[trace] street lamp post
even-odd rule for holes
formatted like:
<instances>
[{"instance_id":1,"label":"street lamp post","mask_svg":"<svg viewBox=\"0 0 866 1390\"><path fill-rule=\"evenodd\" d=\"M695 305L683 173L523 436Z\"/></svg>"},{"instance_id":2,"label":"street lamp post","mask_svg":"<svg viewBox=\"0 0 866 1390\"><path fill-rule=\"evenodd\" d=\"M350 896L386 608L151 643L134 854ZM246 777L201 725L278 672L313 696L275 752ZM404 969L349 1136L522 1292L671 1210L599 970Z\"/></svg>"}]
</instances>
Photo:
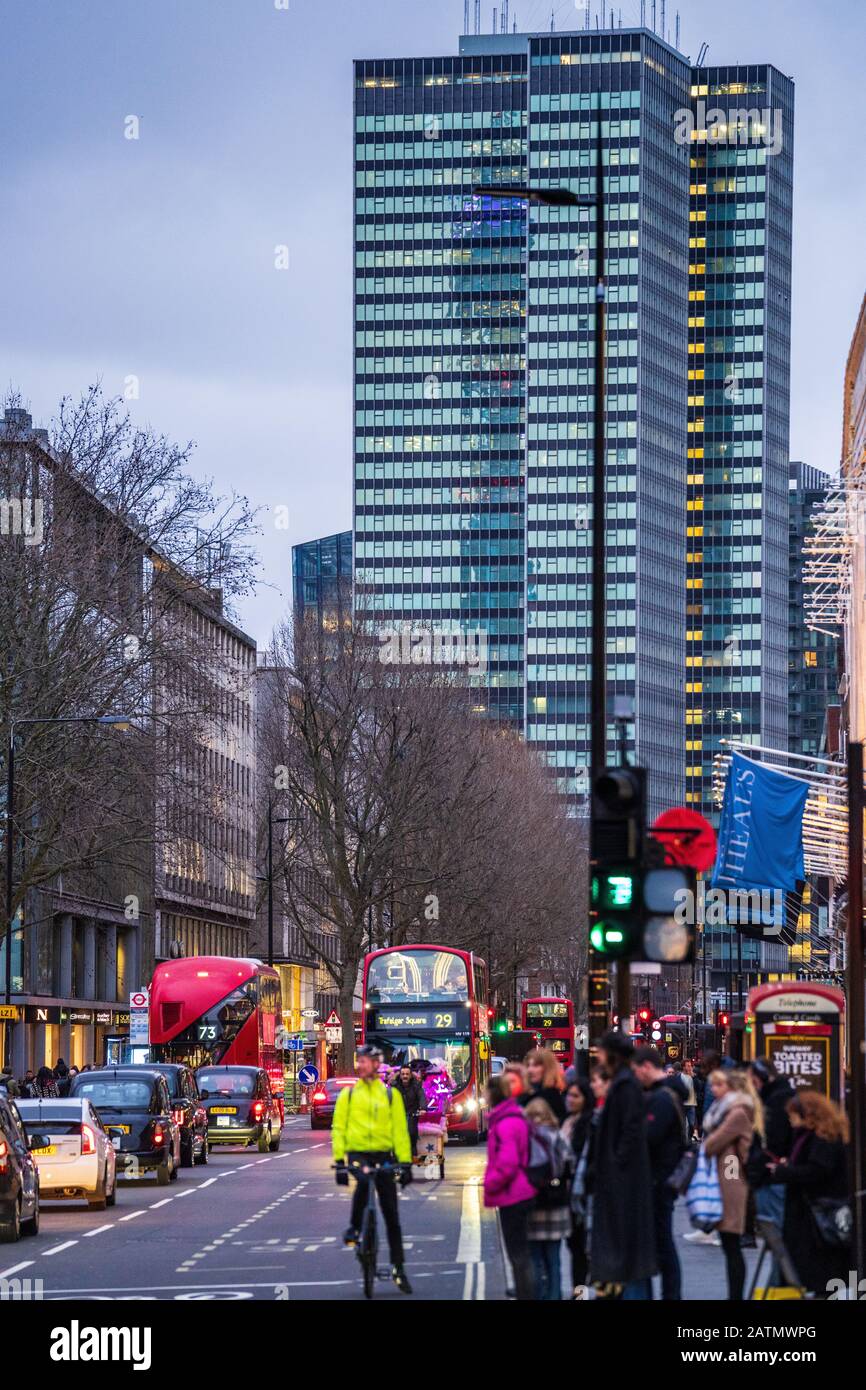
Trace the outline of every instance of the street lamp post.
<instances>
[{"instance_id":1,"label":"street lamp post","mask_svg":"<svg viewBox=\"0 0 866 1390\"><path fill-rule=\"evenodd\" d=\"M273 798L269 795L268 804L268 833L267 856L267 915L268 919L267 944L268 965L273 967L274 947L274 903L273 880L273 842L272 837L274 824L291 824L291 818L273 817Z\"/></svg>"},{"instance_id":2,"label":"street lamp post","mask_svg":"<svg viewBox=\"0 0 866 1390\"><path fill-rule=\"evenodd\" d=\"M606 261L603 182L604 173L601 119L602 114L600 100L596 108L597 126L595 157L596 194L595 198L581 198L567 189L523 186L481 186L475 189L477 195L519 198L551 207L592 208L595 213L594 390L593 469L591 552L592 562L590 716L590 765L591 781L603 771L607 761L606 662L606 584L605 561L606 544L605 407L606 307ZM623 1028L631 1012L631 985L629 964L626 960L617 966L616 1009ZM599 986L606 977L606 967L590 946L589 967ZM591 1043L604 1028L602 1016L590 1012Z\"/></svg>"}]
</instances>

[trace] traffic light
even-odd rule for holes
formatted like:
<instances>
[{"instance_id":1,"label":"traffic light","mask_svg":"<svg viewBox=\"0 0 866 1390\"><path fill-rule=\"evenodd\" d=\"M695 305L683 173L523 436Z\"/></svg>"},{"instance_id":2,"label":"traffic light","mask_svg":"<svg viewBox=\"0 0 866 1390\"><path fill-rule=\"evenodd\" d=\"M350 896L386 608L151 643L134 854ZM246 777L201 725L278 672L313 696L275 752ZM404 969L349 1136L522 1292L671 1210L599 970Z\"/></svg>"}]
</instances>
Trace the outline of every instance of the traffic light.
<instances>
[{"instance_id":1,"label":"traffic light","mask_svg":"<svg viewBox=\"0 0 866 1390\"><path fill-rule=\"evenodd\" d=\"M670 964L687 964L694 959L695 936L696 873L690 867L663 866L664 850L646 831L647 772L639 767L606 768L593 782L591 808L590 944L600 957L610 960L641 960Z\"/></svg>"},{"instance_id":2,"label":"traffic light","mask_svg":"<svg viewBox=\"0 0 866 1390\"><path fill-rule=\"evenodd\" d=\"M496 1012L494 1031L501 1034L509 1031L508 1025L507 1010L503 1007L499 1007Z\"/></svg>"},{"instance_id":3,"label":"traffic light","mask_svg":"<svg viewBox=\"0 0 866 1390\"><path fill-rule=\"evenodd\" d=\"M646 1038L648 1035L648 1026L652 1017L651 1009L647 1006L643 1006L638 1009L637 1016L640 1030Z\"/></svg>"},{"instance_id":4,"label":"traffic light","mask_svg":"<svg viewBox=\"0 0 866 1390\"><path fill-rule=\"evenodd\" d=\"M730 1016L728 1012L720 1010L717 1013L716 1019L717 1027L721 1029L728 1029L730 1022Z\"/></svg>"}]
</instances>

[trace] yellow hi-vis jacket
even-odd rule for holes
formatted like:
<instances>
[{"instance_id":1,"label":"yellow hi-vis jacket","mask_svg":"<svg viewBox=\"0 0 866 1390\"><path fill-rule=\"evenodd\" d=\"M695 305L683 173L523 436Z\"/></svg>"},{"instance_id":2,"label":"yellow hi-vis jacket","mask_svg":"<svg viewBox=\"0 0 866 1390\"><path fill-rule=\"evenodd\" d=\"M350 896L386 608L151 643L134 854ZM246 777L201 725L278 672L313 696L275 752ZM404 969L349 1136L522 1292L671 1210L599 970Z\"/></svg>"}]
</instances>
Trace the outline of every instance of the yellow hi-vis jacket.
<instances>
[{"instance_id":1,"label":"yellow hi-vis jacket","mask_svg":"<svg viewBox=\"0 0 866 1390\"><path fill-rule=\"evenodd\" d=\"M369 1081L359 1079L354 1086L341 1089L335 1108L332 1126L332 1152L335 1162L342 1162L348 1153L393 1152L398 1163L411 1163L412 1155L403 1099L398 1090L386 1088L382 1081L377 1078Z\"/></svg>"}]
</instances>

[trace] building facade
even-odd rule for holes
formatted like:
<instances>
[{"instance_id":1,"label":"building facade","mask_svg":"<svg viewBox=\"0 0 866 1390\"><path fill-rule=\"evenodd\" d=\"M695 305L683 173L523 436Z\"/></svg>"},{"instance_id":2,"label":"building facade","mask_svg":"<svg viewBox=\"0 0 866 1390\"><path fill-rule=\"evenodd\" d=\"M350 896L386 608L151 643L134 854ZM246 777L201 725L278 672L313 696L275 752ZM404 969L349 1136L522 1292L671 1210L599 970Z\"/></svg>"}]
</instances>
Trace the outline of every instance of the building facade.
<instances>
[{"instance_id":1,"label":"building facade","mask_svg":"<svg viewBox=\"0 0 866 1390\"><path fill-rule=\"evenodd\" d=\"M790 752L804 756L810 754L823 755L826 749L827 708L839 703L838 639L832 633L811 629L806 625L804 571L807 547L815 536L814 512L822 505L832 480L824 470L792 460L789 477L789 633L788 637L789 683L788 747Z\"/></svg>"},{"instance_id":2,"label":"building facade","mask_svg":"<svg viewBox=\"0 0 866 1390\"><path fill-rule=\"evenodd\" d=\"M352 617L352 532L348 531L296 545L292 549L293 604L295 620L302 624L311 620L321 629L340 627Z\"/></svg>"},{"instance_id":3,"label":"building facade","mask_svg":"<svg viewBox=\"0 0 866 1390\"><path fill-rule=\"evenodd\" d=\"M550 184L593 199L599 123L603 152L607 278L607 697L630 696L637 716L631 752L649 769L653 808L688 802L711 811L711 769L721 736L733 734L783 743L787 735L787 434L792 88L773 68L696 69L653 33L644 29L532 35L465 36L453 57L359 61L355 68L355 603L375 626L405 623L484 630L486 667L471 677L475 707L521 728L571 796L585 792L589 741L591 473L593 440L594 232L587 213L474 193L477 186ZM704 90L713 100L748 91L749 107L778 106L784 139L771 155L756 122L723 147L698 122Z\"/></svg>"}]
</instances>

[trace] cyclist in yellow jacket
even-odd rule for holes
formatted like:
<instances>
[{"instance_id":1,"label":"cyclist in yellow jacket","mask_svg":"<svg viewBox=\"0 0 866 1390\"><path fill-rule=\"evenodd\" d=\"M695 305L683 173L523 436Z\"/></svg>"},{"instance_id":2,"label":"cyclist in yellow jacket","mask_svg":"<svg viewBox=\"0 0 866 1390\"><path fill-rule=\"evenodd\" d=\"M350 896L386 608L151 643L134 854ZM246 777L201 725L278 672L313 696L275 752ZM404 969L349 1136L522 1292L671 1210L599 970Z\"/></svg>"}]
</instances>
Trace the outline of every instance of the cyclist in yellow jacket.
<instances>
[{"instance_id":1,"label":"cyclist in yellow jacket","mask_svg":"<svg viewBox=\"0 0 866 1390\"><path fill-rule=\"evenodd\" d=\"M412 1155L404 1104L399 1091L387 1088L377 1075L382 1053L370 1043L358 1049L356 1060L358 1079L355 1085L341 1090L335 1107L332 1129L332 1154L337 1167L336 1178L338 1185L348 1186L350 1170L355 1172L357 1184L353 1197L350 1226L344 1235L344 1243L351 1245L357 1242L363 1212L368 1198L368 1182L374 1180L386 1226L393 1280L402 1292L410 1294L412 1289L404 1270L404 1259L394 1169L373 1171L370 1175L360 1172L356 1164L399 1164L401 1187L412 1180Z\"/></svg>"}]
</instances>

